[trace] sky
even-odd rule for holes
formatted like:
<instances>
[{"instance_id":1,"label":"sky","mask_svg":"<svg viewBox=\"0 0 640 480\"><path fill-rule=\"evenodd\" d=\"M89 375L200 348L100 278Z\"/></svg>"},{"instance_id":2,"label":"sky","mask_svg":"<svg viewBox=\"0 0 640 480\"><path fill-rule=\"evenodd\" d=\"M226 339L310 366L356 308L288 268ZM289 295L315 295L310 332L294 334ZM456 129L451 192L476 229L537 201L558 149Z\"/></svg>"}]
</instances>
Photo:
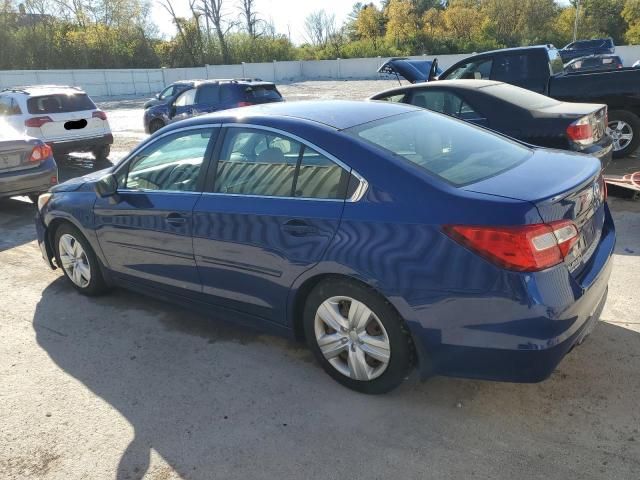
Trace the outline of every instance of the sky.
<instances>
[{"instance_id":1,"label":"sky","mask_svg":"<svg viewBox=\"0 0 640 480\"><path fill-rule=\"evenodd\" d=\"M260 0L256 0L258 13L261 18L272 20L278 33L288 34L290 32L292 41L297 44L303 43L305 39L304 32L304 24L306 16L312 12L323 9L335 15L337 24L340 25L351 11L356 0ZM168 37L175 35L175 28L168 13L156 1L152 0L152 17L161 34ZM179 15L189 16L188 0L172 0L172 4ZM238 12L236 5L240 2L237 0L224 0L229 4L228 13L230 18L237 18Z\"/></svg>"}]
</instances>

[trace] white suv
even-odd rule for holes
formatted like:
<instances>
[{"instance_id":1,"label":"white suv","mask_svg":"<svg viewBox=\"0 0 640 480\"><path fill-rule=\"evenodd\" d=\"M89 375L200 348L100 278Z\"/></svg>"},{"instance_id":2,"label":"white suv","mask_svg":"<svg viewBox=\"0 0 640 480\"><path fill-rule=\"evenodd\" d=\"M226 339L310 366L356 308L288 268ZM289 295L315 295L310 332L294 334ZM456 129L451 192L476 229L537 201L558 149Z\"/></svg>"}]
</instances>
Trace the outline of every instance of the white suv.
<instances>
[{"instance_id":1,"label":"white suv","mask_svg":"<svg viewBox=\"0 0 640 480\"><path fill-rule=\"evenodd\" d=\"M92 152L97 160L106 160L109 154L113 138L105 112L99 109L84 91L76 87L60 86L31 86L5 89L0 92L0 124L5 122L17 130L25 133L29 136L41 139L52 147L54 154L63 154L71 152Z\"/></svg>"}]
</instances>

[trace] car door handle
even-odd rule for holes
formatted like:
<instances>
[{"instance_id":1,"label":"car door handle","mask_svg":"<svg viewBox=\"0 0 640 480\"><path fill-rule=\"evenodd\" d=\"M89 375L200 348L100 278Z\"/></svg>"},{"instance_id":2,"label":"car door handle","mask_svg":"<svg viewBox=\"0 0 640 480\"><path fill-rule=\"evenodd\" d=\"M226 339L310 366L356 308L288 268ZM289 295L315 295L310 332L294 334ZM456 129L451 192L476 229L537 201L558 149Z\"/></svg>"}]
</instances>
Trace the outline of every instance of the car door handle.
<instances>
[{"instance_id":1,"label":"car door handle","mask_svg":"<svg viewBox=\"0 0 640 480\"><path fill-rule=\"evenodd\" d=\"M302 220L294 220L296 219L285 222L282 226L282 230L287 233L294 236L303 236L316 234L318 232L317 228L313 226Z\"/></svg>"},{"instance_id":2,"label":"car door handle","mask_svg":"<svg viewBox=\"0 0 640 480\"><path fill-rule=\"evenodd\" d=\"M187 218L184 216L178 213L170 213L165 218L166 222L172 225L177 226L181 226L187 223Z\"/></svg>"}]
</instances>

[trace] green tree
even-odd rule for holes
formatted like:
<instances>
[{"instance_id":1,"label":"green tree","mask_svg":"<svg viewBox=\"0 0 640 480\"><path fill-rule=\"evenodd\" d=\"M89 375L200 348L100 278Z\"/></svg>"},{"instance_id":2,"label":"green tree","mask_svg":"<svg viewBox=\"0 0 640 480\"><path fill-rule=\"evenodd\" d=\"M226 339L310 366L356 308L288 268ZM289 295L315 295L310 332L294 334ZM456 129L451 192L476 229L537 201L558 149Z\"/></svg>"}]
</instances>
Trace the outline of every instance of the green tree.
<instances>
[{"instance_id":1,"label":"green tree","mask_svg":"<svg viewBox=\"0 0 640 480\"><path fill-rule=\"evenodd\" d=\"M418 19L412 4L411 0L390 0L387 5L385 10L386 24L386 39L398 46L402 44L407 44L415 40L419 33L417 26L419 24Z\"/></svg>"},{"instance_id":2,"label":"green tree","mask_svg":"<svg viewBox=\"0 0 640 480\"><path fill-rule=\"evenodd\" d=\"M371 41L375 50L377 49L378 43L383 34L384 28L384 16L380 10L372 3L364 6L359 13L355 23L356 27L356 31L359 37Z\"/></svg>"}]
</instances>

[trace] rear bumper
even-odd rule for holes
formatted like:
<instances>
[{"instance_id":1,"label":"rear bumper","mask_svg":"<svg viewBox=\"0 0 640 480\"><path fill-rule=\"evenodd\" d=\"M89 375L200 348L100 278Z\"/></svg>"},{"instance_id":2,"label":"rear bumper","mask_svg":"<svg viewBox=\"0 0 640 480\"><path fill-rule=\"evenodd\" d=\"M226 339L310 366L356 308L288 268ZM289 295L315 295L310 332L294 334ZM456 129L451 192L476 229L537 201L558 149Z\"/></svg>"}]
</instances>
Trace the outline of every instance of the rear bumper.
<instances>
[{"instance_id":1,"label":"rear bumper","mask_svg":"<svg viewBox=\"0 0 640 480\"><path fill-rule=\"evenodd\" d=\"M37 167L26 170L0 173L0 197L8 197L17 195L36 194L44 192L57 183L57 165L51 156Z\"/></svg>"},{"instance_id":2,"label":"rear bumper","mask_svg":"<svg viewBox=\"0 0 640 480\"><path fill-rule=\"evenodd\" d=\"M606 218L600 244L576 280L563 265L531 274L507 272L497 292L485 292L431 305L428 311L429 318L420 318L421 329L413 322L409 324L415 340L420 343L419 350L427 353L430 361L421 363L423 377L434 373L443 375L513 382L538 382L548 377L568 352L591 332L597 323L607 298L608 283L612 268L611 258L615 244L615 231L610 213L606 207ZM433 318L448 319L434 329Z\"/></svg>"},{"instance_id":3,"label":"rear bumper","mask_svg":"<svg viewBox=\"0 0 640 480\"><path fill-rule=\"evenodd\" d=\"M580 153L589 155L594 156L600 160L602 167L602 169L606 168L612 159L613 149L613 143L611 139L607 134L599 142L584 149L576 150Z\"/></svg>"},{"instance_id":4,"label":"rear bumper","mask_svg":"<svg viewBox=\"0 0 640 480\"><path fill-rule=\"evenodd\" d=\"M100 147L113 144L113 135L109 133L102 136L66 141L57 141L47 142L52 148L55 153L82 152L88 152Z\"/></svg>"}]
</instances>

